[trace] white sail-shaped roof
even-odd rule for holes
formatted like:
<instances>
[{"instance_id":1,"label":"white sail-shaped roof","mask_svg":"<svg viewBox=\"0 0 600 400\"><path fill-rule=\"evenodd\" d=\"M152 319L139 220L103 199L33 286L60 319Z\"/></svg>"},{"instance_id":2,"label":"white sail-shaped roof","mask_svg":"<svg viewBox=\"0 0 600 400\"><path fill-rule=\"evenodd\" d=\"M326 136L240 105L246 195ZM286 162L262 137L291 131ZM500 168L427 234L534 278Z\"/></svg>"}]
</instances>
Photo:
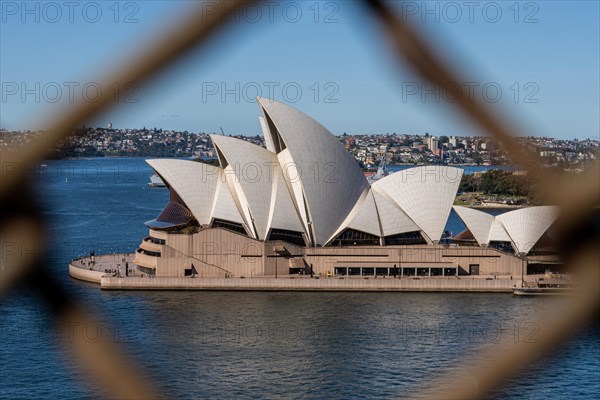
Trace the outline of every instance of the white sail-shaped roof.
<instances>
[{"instance_id":1,"label":"white sail-shaped roof","mask_svg":"<svg viewBox=\"0 0 600 400\"><path fill-rule=\"evenodd\" d=\"M512 242L508 234L500 222L495 217L490 230L488 242L496 241L505 242Z\"/></svg>"},{"instance_id":2,"label":"white sail-shaped roof","mask_svg":"<svg viewBox=\"0 0 600 400\"><path fill-rule=\"evenodd\" d=\"M518 252L526 255L540 238L557 219L559 211L558 207L552 206L539 206L520 209L508 212L500 215L496 217L506 230Z\"/></svg>"},{"instance_id":3,"label":"white sail-shaped roof","mask_svg":"<svg viewBox=\"0 0 600 400\"><path fill-rule=\"evenodd\" d=\"M366 196L361 202L357 203L356 212L353 211L352 219L348 225L348 228L363 232L369 233L376 236L381 236L381 227L379 224L379 214L377 211L377 206L375 203L375 199L371 190L365 188Z\"/></svg>"},{"instance_id":4,"label":"white sail-shaped roof","mask_svg":"<svg viewBox=\"0 0 600 400\"><path fill-rule=\"evenodd\" d=\"M280 229L298 232L302 233L305 232L291 196L288 187L284 178L283 172L278 163L274 171L273 193L271 197L270 215L269 224L270 229Z\"/></svg>"},{"instance_id":5,"label":"white sail-shaped roof","mask_svg":"<svg viewBox=\"0 0 600 400\"><path fill-rule=\"evenodd\" d=\"M481 245L486 245L489 243L490 233L495 217L488 213L471 208L458 206L454 206L453 208L465 224L476 240Z\"/></svg>"},{"instance_id":6,"label":"white sail-shaped roof","mask_svg":"<svg viewBox=\"0 0 600 400\"><path fill-rule=\"evenodd\" d=\"M441 166L423 166L400 171L390 175L375 182L372 187L384 192L411 218L431 241L436 242L441 239L463 172L460 168Z\"/></svg>"},{"instance_id":7,"label":"white sail-shaped roof","mask_svg":"<svg viewBox=\"0 0 600 400\"><path fill-rule=\"evenodd\" d=\"M306 207L305 197L300 178L301 174L296 163L292 159L288 149L285 149L278 154L278 158L281 168L283 181L288 189L295 209L300 218L300 223L302 227L302 231L306 232L308 238L311 240L312 234L310 228L308 211Z\"/></svg>"},{"instance_id":8,"label":"white sail-shaped roof","mask_svg":"<svg viewBox=\"0 0 600 400\"><path fill-rule=\"evenodd\" d=\"M493 216L487 213L466 207L454 206L455 210L480 245L488 244L493 241L511 242L514 248L518 253L527 254L544 233L546 232L558 216L558 208L553 206L530 207L507 212L497 216Z\"/></svg>"},{"instance_id":9,"label":"white sail-shaped roof","mask_svg":"<svg viewBox=\"0 0 600 400\"><path fill-rule=\"evenodd\" d=\"M266 99L257 98L264 113L267 127L275 149L278 154L287 149L292 160L301 174L300 181L301 191L304 198L300 203L298 190L295 191L296 208L306 207L306 221L303 221L305 226L309 226L313 244L325 244L343 223L368 184L364 175L353 157L346 151L341 143L323 126L305 114L286 105Z\"/></svg>"},{"instance_id":10,"label":"white sail-shaped roof","mask_svg":"<svg viewBox=\"0 0 600 400\"><path fill-rule=\"evenodd\" d=\"M379 192L376 188L372 188L371 192L374 197L379 215L382 232L383 236L389 236L403 233L419 231L421 230L400 208L385 192Z\"/></svg>"},{"instance_id":11,"label":"white sail-shaped roof","mask_svg":"<svg viewBox=\"0 0 600 400\"><path fill-rule=\"evenodd\" d=\"M220 168L216 194L216 195L213 201L211 209L212 209L212 219L218 219L243 224L245 223L239 211L233 198L226 180L224 171Z\"/></svg>"},{"instance_id":12,"label":"white sail-shaped roof","mask_svg":"<svg viewBox=\"0 0 600 400\"><path fill-rule=\"evenodd\" d=\"M225 177L227 185L231 194L232 199L234 200L235 206L241 215L248 234L254 238L258 238L258 233L254 223L254 220L250 211L250 207L247 198L236 177L233 169L229 164L224 170Z\"/></svg>"},{"instance_id":13,"label":"white sail-shaped roof","mask_svg":"<svg viewBox=\"0 0 600 400\"><path fill-rule=\"evenodd\" d=\"M252 230L256 229L255 235L257 239L265 240L268 233L268 227L273 181L274 169L278 167L276 155L264 148L243 140L225 136L211 135L211 139L218 150L218 154L226 159L227 166L225 170L230 186L234 192L234 198L238 198L239 206L246 217L246 223Z\"/></svg>"},{"instance_id":14,"label":"white sail-shaped roof","mask_svg":"<svg viewBox=\"0 0 600 400\"><path fill-rule=\"evenodd\" d=\"M211 221L211 210L221 172L220 168L203 163L193 161L172 159L152 159L146 161L161 177L170 188L175 191L193 214L195 218L200 225L208 225Z\"/></svg>"},{"instance_id":15,"label":"white sail-shaped roof","mask_svg":"<svg viewBox=\"0 0 600 400\"><path fill-rule=\"evenodd\" d=\"M265 141L265 145L266 149L274 153L275 153L275 149L272 137L271 136L268 129L267 124L263 116L259 116L259 121L263 135Z\"/></svg>"},{"instance_id":16,"label":"white sail-shaped roof","mask_svg":"<svg viewBox=\"0 0 600 400\"><path fill-rule=\"evenodd\" d=\"M330 132L316 121L299 111L280 103L258 98L263 115L260 119L267 149L235 138L211 135L222 168L201 163L181 160L148 160L150 164L187 206L201 225L209 225L216 219L242 224L250 236L260 240L267 240L273 229L301 232L307 240L308 245L326 245L347 228L382 237L416 231L420 231L428 242L440 241L462 174L462 169L439 166L431 166L408 169L383 178L370 186L354 158ZM508 238L504 224L490 217L483 217L474 212L457 208L472 230L480 243L488 243L490 238Z\"/></svg>"}]
</instances>

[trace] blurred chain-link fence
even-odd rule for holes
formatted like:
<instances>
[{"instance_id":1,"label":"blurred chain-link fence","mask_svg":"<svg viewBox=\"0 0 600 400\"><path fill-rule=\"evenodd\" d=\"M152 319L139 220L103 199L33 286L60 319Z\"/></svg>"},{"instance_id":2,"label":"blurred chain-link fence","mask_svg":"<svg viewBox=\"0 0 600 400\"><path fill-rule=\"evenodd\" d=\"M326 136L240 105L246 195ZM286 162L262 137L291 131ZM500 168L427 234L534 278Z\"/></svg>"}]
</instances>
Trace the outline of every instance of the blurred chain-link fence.
<instances>
[{"instance_id":1,"label":"blurred chain-link fence","mask_svg":"<svg viewBox=\"0 0 600 400\"><path fill-rule=\"evenodd\" d=\"M600 196L600 176L597 163L585 171L583 178L575 182L544 169L539 169L537 189L547 203L559 205L562 211L558 226L561 256L583 283L582 290L549 319L540 318L540 337L536 343L508 343L500 349L486 350L489 362L483 365L464 359L460 375L454 377L450 371L438 386L414 396L439 399L481 399L508 379L570 337L581 327L595 319L599 306L599 252L598 239L600 227L598 208ZM42 245L45 238L45 224L28 182L26 165L43 160L47 152L84 122L105 111L114 104L111 96L105 96L94 102L79 102L64 111L46 134L19 151L2 150L0 154L2 177L0 188L1 217L0 222L0 239L5 242L21 243L24 247L33 249ZM254 1L228 0L215 3L221 12L207 14L201 3L140 57L132 60L123 68L107 72L101 88L107 88L115 83L146 82L184 55L204 45L216 34L231 24L236 11ZM467 81L451 68L449 60L442 60L414 27L409 25L396 8L378 0L364 0L364 17L377 19L391 50L398 56L398 62L407 65L425 81L442 88L450 83ZM59 283L47 270L39 256L39 251L2 255L0 290L3 296L9 289L23 283L32 284L43 296L62 326L82 327L94 319ZM120 398L154 398L163 397L133 369L115 344L84 341L84 335L75 334L71 344L78 363L88 371L92 379ZM502 144L516 165L538 164L537 156L520 147L514 136L515 129L509 116L501 115L489 105L466 96L457 96L456 106L482 130Z\"/></svg>"}]
</instances>

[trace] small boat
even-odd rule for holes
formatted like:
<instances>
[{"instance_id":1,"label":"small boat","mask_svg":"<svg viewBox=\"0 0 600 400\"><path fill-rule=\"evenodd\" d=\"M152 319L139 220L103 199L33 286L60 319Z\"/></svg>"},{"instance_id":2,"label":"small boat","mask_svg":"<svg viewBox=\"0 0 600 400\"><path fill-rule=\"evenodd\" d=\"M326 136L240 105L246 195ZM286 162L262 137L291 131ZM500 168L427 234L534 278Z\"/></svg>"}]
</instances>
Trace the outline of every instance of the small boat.
<instances>
[{"instance_id":1,"label":"small boat","mask_svg":"<svg viewBox=\"0 0 600 400\"><path fill-rule=\"evenodd\" d=\"M152 174L150 177L150 182L148 182L148 186L153 187L166 187L166 185L159 175L157 174Z\"/></svg>"},{"instance_id":2,"label":"small boat","mask_svg":"<svg viewBox=\"0 0 600 400\"><path fill-rule=\"evenodd\" d=\"M538 296L561 295L571 295L576 293L578 289L578 286L572 282L561 280L541 280L537 282L537 286L517 288L513 288L513 294L520 296Z\"/></svg>"}]
</instances>

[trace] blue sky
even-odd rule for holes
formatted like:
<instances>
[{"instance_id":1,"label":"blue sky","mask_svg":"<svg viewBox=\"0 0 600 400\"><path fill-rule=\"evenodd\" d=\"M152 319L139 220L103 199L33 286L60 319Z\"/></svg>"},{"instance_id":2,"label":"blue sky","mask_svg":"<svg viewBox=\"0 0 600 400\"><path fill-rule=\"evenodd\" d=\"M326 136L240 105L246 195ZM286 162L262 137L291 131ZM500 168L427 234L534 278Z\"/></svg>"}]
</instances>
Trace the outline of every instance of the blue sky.
<instances>
[{"instance_id":1,"label":"blue sky","mask_svg":"<svg viewBox=\"0 0 600 400\"><path fill-rule=\"evenodd\" d=\"M252 97L258 94L291 104L320 121L334 133L397 133L471 135L482 133L442 98L437 99L407 68L397 66L377 25L358 2L295 2L271 1L259 8L246 8L235 25L206 48L190 55L151 83L130 94L135 103L122 104L88 124L121 128L155 127L196 132L219 132L222 127L227 134L259 134L259 110ZM472 88L474 94L513 119L517 134L569 138L598 138L600 130L600 9L598 1L563 2L553 1L529 2L393 2L399 11L403 6L408 19L425 33L428 39L466 80L455 84ZM0 126L6 129L42 129L71 100L69 94L82 99L84 86L90 99L95 95L94 82L100 82L106 71L137 55L198 1L23 2L0 1L0 79L2 83Z\"/></svg>"}]
</instances>

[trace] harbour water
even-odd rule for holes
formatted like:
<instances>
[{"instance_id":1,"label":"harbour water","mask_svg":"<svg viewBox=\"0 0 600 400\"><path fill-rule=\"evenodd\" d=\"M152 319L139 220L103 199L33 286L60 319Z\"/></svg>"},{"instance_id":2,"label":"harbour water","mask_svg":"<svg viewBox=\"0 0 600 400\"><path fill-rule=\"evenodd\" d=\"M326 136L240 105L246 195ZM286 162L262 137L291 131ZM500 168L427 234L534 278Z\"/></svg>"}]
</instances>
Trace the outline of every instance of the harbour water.
<instances>
[{"instance_id":1,"label":"harbour water","mask_svg":"<svg viewBox=\"0 0 600 400\"><path fill-rule=\"evenodd\" d=\"M156 216L168 200L168 190L146 187L151 170L141 159L96 159L88 160L49 161L43 173L32 172L49 224L49 249L45 255L48 267L70 292L98 316L89 338L118 342L152 378L158 388L178 398L400 398L435 381L439 372L446 368L459 368L464 357L475 355L480 345L494 346L500 339L535 340L536 325L532 323L538 314L555 306L558 299L512 297L508 294L446 293L295 293L245 292L103 292L95 285L69 279L67 272L68 260L93 249L98 253L132 251L147 232L143 222ZM82 371L69 360L69 336L57 335L56 323L34 293L21 289L2 299L0 306L0 399L43 398L106 398L103 390L81 383ZM499 399L597 399L600 395L600 328L596 325L586 329L539 364L532 366L492 397ZM446 228L455 232L462 230L462 224L453 213Z\"/></svg>"}]
</instances>

